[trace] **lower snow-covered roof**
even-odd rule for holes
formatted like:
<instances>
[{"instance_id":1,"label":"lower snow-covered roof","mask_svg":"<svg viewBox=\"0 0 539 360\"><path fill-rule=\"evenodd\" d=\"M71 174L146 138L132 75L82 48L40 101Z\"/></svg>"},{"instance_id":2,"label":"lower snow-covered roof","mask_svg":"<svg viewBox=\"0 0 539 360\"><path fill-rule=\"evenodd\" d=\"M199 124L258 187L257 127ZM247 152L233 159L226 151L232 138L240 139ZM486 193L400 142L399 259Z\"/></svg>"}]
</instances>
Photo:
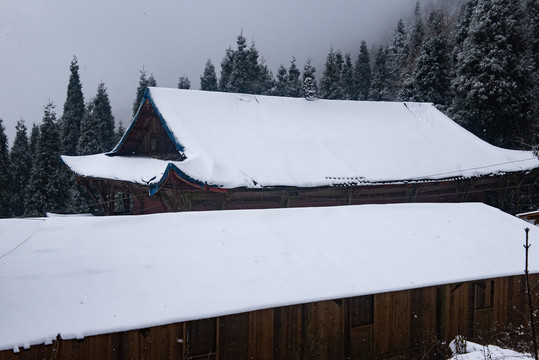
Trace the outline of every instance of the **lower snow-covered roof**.
<instances>
[{"instance_id":1,"label":"lower snow-covered roof","mask_svg":"<svg viewBox=\"0 0 539 360\"><path fill-rule=\"evenodd\" d=\"M0 346L0 350L27 346L51 341L58 334L67 339L286 305L502 276L522 274L524 257L523 246L526 222L483 204L409 204L263 210L174 213L138 216L96 217L58 217L0 220ZM537 228L531 227L530 242L535 245L539 239ZM530 259L539 259L539 246L531 246ZM530 272L539 272L539 262L530 261Z\"/></svg>"},{"instance_id":2,"label":"lower snow-covered roof","mask_svg":"<svg viewBox=\"0 0 539 360\"><path fill-rule=\"evenodd\" d=\"M147 176L157 183L161 180L168 163L180 174L199 183L223 188L281 186L310 187L352 183L437 179L527 170L539 167L539 160L530 152L501 149L484 142L458 125L429 103L372 102L331 100L308 101L302 98L291 98L160 88L149 88L143 101L149 100L174 144L187 158L183 161L163 163L159 160L144 164L148 169L129 169L135 163L122 157L107 158L103 155L76 158L64 156L63 160L74 172L82 176L122 179L127 178L139 183ZM136 116L123 138L113 152L118 151L138 120Z\"/></svg>"}]
</instances>

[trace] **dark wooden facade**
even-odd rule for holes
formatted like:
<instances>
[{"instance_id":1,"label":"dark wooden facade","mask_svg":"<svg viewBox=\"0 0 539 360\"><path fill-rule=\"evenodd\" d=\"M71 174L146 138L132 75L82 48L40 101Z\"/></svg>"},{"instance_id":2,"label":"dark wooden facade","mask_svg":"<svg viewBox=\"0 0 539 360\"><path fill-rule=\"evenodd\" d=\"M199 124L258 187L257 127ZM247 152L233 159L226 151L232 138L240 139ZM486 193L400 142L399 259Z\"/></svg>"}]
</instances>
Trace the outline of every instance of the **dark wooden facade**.
<instances>
[{"instance_id":1,"label":"dark wooden facade","mask_svg":"<svg viewBox=\"0 0 539 360\"><path fill-rule=\"evenodd\" d=\"M78 182L87 190L98 205L99 211L106 215L121 214L142 214L181 211L216 210L223 209L261 209L268 208L371 204L422 202L482 202L513 214L534 209L539 201L539 169L527 172L520 172L472 178L454 178L441 180L409 181L382 184L349 182L345 179L327 179L342 185L311 188L288 187L223 189L190 182L171 171L167 179L155 195L149 196L149 187L132 183L109 179L77 177ZM137 120L129 131L129 135L119 144L114 156L138 156L151 157L165 160L182 161L185 157L172 141L168 131L163 125L150 101L146 100L140 110Z\"/></svg>"},{"instance_id":2,"label":"dark wooden facade","mask_svg":"<svg viewBox=\"0 0 539 360\"><path fill-rule=\"evenodd\" d=\"M514 341L522 341L520 333L527 331L527 310L525 298L525 285L523 275L370 295L280 307L224 316L89 337L82 340L59 340L50 345L37 345L16 353L10 350L0 352L0 360L51 359L211 359L220 360L265 359L269 360L298 359L438 359L447 354L449 341L457 335L463 335L470 340L493 343L502 336L507 341L507 334L515 336ZM539 273L531 276L534 289L535 306L539 306Z\"/></svg>"},{"instance_id":3,"label":"dark wooden facade","mask_svg":"<svg viewBox=\"0 0 539 360\"><path fill-rule=\"evenodd\" d=\"M240 188L226 189L200 188L186 182L171 172L167 181L154 196L150 196L148 187L127 182L103 179L87 178L78 178L79 182L90 192L104 214L145 214L178 211L253 209L371 204L430 202L482 202L513 214L532 208L539 202L539 168L535 171L474 178L463 178L438 181L385 184L349 185L311 188L280 187L257 189Z\"/></svg>"}]
</instances>

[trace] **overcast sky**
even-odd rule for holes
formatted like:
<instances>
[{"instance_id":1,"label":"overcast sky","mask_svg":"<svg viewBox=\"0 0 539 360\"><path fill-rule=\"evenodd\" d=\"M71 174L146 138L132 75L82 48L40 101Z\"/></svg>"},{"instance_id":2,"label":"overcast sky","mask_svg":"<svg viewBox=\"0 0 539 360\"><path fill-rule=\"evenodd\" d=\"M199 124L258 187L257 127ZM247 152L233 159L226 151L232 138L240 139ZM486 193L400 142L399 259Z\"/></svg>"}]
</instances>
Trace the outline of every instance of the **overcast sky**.
<instances>
[{"instance_id":1,"label":"overcast sky","mask_svg":"<svg viewBox=\"0 0 539 360\"><path fill-rule=\"evenodd\" d=\"M313 59L319 80L326 55L331 47L356 56L362 39L366 40L369 46L390 36L399 18L410 19L413 13L416 0L275 0L271 1L241 0L158 0L154 1L130 0L0 0L0 113L11 145L15 134L15 124L22 116L29 130L33 123L41 123L43 108L49 99L55 103L58 117L62 114L69 75L69 65L74 55L78 58L85 101L94 96L100 81L105 81L116 121L122 120L125 126L130 122L132 104L142 66L154 75L159 86L176 87L179 76L188 75L193 89L198 89L206 60L210 57L218 72L225 49L235 46L236 37L242 30L249 42L253 41L274 74L281 63L287 66L294 55L301 70L308 56Z\"/></svg>"}]
</instances>

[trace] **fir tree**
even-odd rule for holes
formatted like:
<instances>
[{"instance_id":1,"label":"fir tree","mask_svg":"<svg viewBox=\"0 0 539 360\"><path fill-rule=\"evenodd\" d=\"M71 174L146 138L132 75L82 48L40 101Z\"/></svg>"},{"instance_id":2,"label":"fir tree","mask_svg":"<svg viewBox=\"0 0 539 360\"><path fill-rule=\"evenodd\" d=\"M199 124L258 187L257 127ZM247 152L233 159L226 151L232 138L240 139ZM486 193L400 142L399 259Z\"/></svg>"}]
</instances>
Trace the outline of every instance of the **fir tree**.
<instances>
[{"instance_id":1,"label":"fir tree","mask_svg":"<svg viewBox=\"0 0 539 360\"><path fill-rule=\"evenodd\" d=\"M43 215L48 211L57 212L65 212L67 190L66 171L61 164L59 135L53 103L49 102L45 107L43 120L40 129L40 135L38 139L36 150L36 157L28 187L25 207L28 215L36 216Z\"/></svg>"},{"instance_id":2,"label":"fir tree","mask_svg":"<svg viewBox=\"0 0 539 360\"><path fill-rule=\"evenodd\" d=\"M371 86L372 72L370 62L370 57L368 49L365 41L362 40L359 53L358 58L355 65L355 78L358 96L357 99L362 100L368 100Z\"/></svg>"},{"instance_id":3,"label":"fir tree","mask_svg":"<svg viewBox=\"0 0 539 360\"><path fill-rule=\"evenodd\" d=\"M95 108L95 103L92 99L88 104L81 125L81 134L78 145L78 153L81 155L88 155L100 153L104 151L104 147L102 139L101 123L96 115Z\"/></svg>"},{"instance_id":4,"label":"fir tree","mask_svg":"<svg viewBox=\"0 0 539 360\"><path fill-rule=\"evenodd\" d=\"M31 133L29 141L29 148L30 156L32 163L33 164L35 160L36 156L37 143L39 138L40 133L40 129L39 125L34 123L32 127Z\"/></svg>"},{"instance_id":5,"label":"fir tree","mask_svg":"<svg viewBox=\"0 0 539 360\"><path fill-rule=\"evenodd\" d=\"M387 48L381 46L378 51L375 58L375 62L373 68L373 75L370 92L369 93L369 99L376 101L386 101L390 100L389 81L389 70L387 66Z\"/></svg>"},{"instance_id":6,"label":"fir tree","mask_svg":"<svg viewBox=\"0 0 539 360\"><path fill-rule=\"evenodd\" d=\"M205 66L203 74L200 78L200 89L207 91L217 91L218 89L217 77L216 75L215 68L210 59L208 59Z\"/></svg>"},{"instance_id":7,"label":"fir tree","mask_svg":"<svg viewBox=\"0 0 539 360\"><path fill-rule=\"evenodd\" d=\"M430 102L440 106L444 111L450 100L449 94L450 80L450 63L448 39L445 35L443 22L444 16L443 12L439 10L431 13L429 17L429 33L428 40L423 44L420 56L416 60L415 70L413 76L413 101Z\"/></svg>"},{"instance_id":8,"label":"fir tree","mask_svg":"<svg viewBox=\"0 0 539 360\"><path fill-rule=\"evenodd\" d=\"M317 99L317 96L315 84L312 78L310 77L306 77L304 81L303 90L303 92L305 99L311 101Z\"/></svg>"},{"instance_id":9,"label":"fir tree","mask_svg":"<svg viewBox=\"0 0 539 360\"><path fill-rule=\"evenodd\" d=\"M180 89L190 89L191 85L191 83L188 77L184 74L185 75L180 76L178 82L177 88Z\"/></svg>"},{"instance_id":10,"label":"fir tree","mask_svg":"<svg viewBox=\"0 0 539 360\"><path fill-rule=\"evenodd\" d=\"M99 137L101 138L102 146L102 151L111 151L116 142L114 130L115 122L105 84L102 81L98 86L97 92L95 97L93 100L93 115L98 122L101 131Z\"/></svg>"},{"instance_id":11,"label":"fir tree","mask_svg":"<svg viewBox=\"0 0 539 360\"><path fill-rule=\"evenodd\" d=\"M64 104L63 113L61 120L61 136L63 153L67 155L76 155L78 140L80 136L80 124L83 117L85 108L81 82L80 83L79 68L76 56L73 59L70 65L70 75L66 100Z\"/></svg>"},{"instance_id":12,"label":"fir tree","mask_svg":"<svg viewBox=\"0 0 539 360\"><path fill-rule=\"evenodd\" d=\"M219 82L219 90L225 92L227 91L228 81L229 83L230 76L232 72L234 64L234 51L230 48L226 50L225 55L221 63L221 74Z\"/></svg>"},{"instance_id":13,"label":"fir tree","mask_svg":"<svg viewBox=\"0 0 539 360\"><path fill-rule=\"evenodd\" d=\"M32 161L27 133L27 129L23 120L22 119L17 122L15 139L10 153L11 175L11 185L10 189L11 195L11 215L19 217L25 214L25 196L31 171Z\"/></svg>"},{"instance_id":14,"label":"fir tree","mask_svg":"<svg viewBox=\"0 0 539 360\"><path fill-rule=\"evenodd\" d=\"M144 67L140 72L139 84L137 88L136 95L135 99L133 103L133 118L136 114L143 98L146 90L149 87L154 87L158 85L152 73L149 78L146 78L146 72Z\"/></svg>"},{"instance_id":15,"label":"fir tree","mask_svg":"<svg viewBox=\"0 0 539 360\"><path fill-rule=\"evenodd\" d=\"M472 15L466 38L462 41L462 50L457 56L453 87L455 94L452 106L453 116L475 134L496 145L504 147L518 147L529 141L531 122L529 115L532 101L530 95L534 86L526 50L520 3L512 0L478 0Z\"/></svg>"},{"instance_id":16,"label":"fir tree","mask_svg":"<svg viewBox=\"0 0 539 360\"><path fill-rule=\"evenodd\" d=\"M257 72L258 74L254 80L253 93L256 94L267 95L271 94L275 85L275 80L273 79L273 75L271 71L267 66L263 58L261 58L257 66Z\"/></svg>"},{"instance_id":17,"label":"fir tree","mask_svg":"<svg viewBox=\"0 0 539 360\"><path fill-rule=\"evenodd\" d=\"M296 60L293 56L290 65L288 69L288 81L287 96L294 97L300 97L302 93L302 89L303 85L301 78L301 74L300 70L296 67Z\"/></svg>"},{"instance_id":18,"label":"fir tree","mask_svg":"<svg viewBox=\"0 0 539 360\"><path fill-rule=\"evenodd\" d=\"M288 74L287 70L282 63L278 68L276 78L276 83L274 91L274 95L277 96L287 96L288 82Z\"/></svg>"},{"instance_id":19,"label":"fir tree","mask_svg":"<svg viewBox=\"0 0 539 360\"><path fill-rule=\"evenodd\" d=\"M115 138L116 138L115 142L116 144L119 143L119 142L123 136L126 130L123 125L123 123L120 119L116 132L115 133Z\"/></svg>"},{"instance_id":20,"label":"fir tree","mask_svg":"<svg viewBox=\"0 0 539 360\"><path fill-rule=\"evenodd\" d=\"M10 197L11 169L9 161L8 146L8 140L6 135L5 130L2 119L0 119L0 217L10 217Z\"/></svg>"},{"instance_id":21,"label":"fir tree","mask_svg":"<svg viewBox=\"0 0 539 360\"><path fill-rule=\"evenodd\" d=\"M343 93L340 79L342 68L342 55L338 56L336 55L341 53L339 52L334 52L332 48L331 48L326 59L325 67L324 71L320 80L320 85L319 96L324 99L342 99Z\"/></svg>"},{"instance_id":22,"label":"fir tree","mask_svg":"<svg viewBox=\"0 0 539 360\"><path fill-rule=\"evenodd\" d=\"M343 90L343 94L342 99L349 100L356 100L358 96L357 88L355 82L354 69L352 63L351 57L349 53L346 53L344 57L344 62L342 67L341 76L341 86Z\"/></svg>"},{"instance_id":23,"label":"fir tree","mask_svg":"<svg viewBox=\"0 0 539 360\"><path fill-rule=\"evenodd\" d=\"M410 36L410 40L409 49L411 57L409 63L413 66L415 59L419 55L423 41L424 35L424 29L421 11L419 0L416 2L415 13L414 24L413 24Z\"/></svg>"},{"instance_id":24,"label":"fir tree","mask_svg":"<svg viewBox=\"0 0 539 360\"><path fill-rule=\"evenodd\" d=\"M307 78L308 78L312 79L308 82L311 84L309 87L310 90L314 90L315 94L317 91L317 86L315 72L316 74L316 69L312 64L312 60L311 58L307 58L306 62L303 69L302 78L303 84L304 84L302 93L304 97L306 97L305 90L305 82Z\"/></svg>"},{"instance_id":25,"label":"fir tree","mask_svg":"<svg viewBox=\"0 0 539 360\"><path fill-rule=\"evenodd\" d=\"M234 54L232 70L226 87L226 92L243 93L248 93L249 87L249 77L248 60L249 62L246 39L241 32L237 39L237 48Z\"/></svg>"},{"instance_id":26,"label":"fir tree","mask_svg":"<svg viewBox=\"0 0 539 360\"><path fill-rule=\"evenodd\" d=\"M397 26L394 32L393 39L388 51L388 65L389 71L390 93L390 99L397 99L401 86L407 74L408 67L407 65L409 53L409 46L407 42L406 33L402 19L398 21Z\"/></svg>"}]
</instances>

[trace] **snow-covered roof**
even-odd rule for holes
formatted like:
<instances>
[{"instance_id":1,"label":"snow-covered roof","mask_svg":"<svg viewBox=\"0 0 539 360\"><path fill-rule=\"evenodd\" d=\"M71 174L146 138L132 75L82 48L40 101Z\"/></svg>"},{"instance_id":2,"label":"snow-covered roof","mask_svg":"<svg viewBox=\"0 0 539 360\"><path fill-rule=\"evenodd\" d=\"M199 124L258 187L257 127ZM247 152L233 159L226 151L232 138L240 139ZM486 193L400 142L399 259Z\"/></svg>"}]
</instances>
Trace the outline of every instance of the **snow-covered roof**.
<instances>
[{"instance_id":1,"label":"snow-covered roof","mask_svg":"<svg viewBox=\"0 0 539 360\"><path fill-rule=\"evenodd\" d=\"M261 210L171 213L137 216L95 217L58 217L0 220L0 350L27 346L51 341L58 334L67 339L242 312L279 306L494 277L522 274L524 265L524 221L483 204L467 203L463 204L407 204ZM531 246L530 272L539 272L539 246ZM529 242L537 245L539 230L532 226Z\"/></svg>"},{"instance_id":2,"label":"snow-covered roof","mask_svg":"<svg viewBox=\"0 0 539 360\"><path fill-rule=\"evenodd\" d=\"M461 127L428 103L370 102L331 100L308 101L302 98L292 98L160 88L149 88L143 101L149 99L178 150L188 157L183 161L139 160L132 158L97 155L82 157L63 157L64 161L77 175L127 180L142 184L153 178L150 184L160 184L168 168L201 184L227 188L267 186L287 186L308 187L334 185L340 182L349 183L380 182L468 177L504 172L522 171L539 167L539 161L531 152L502 149L486 143ZM123 138L113 152L117 151L128 136L136 121L136 116Z\"/></svg>"}]
</instances>

